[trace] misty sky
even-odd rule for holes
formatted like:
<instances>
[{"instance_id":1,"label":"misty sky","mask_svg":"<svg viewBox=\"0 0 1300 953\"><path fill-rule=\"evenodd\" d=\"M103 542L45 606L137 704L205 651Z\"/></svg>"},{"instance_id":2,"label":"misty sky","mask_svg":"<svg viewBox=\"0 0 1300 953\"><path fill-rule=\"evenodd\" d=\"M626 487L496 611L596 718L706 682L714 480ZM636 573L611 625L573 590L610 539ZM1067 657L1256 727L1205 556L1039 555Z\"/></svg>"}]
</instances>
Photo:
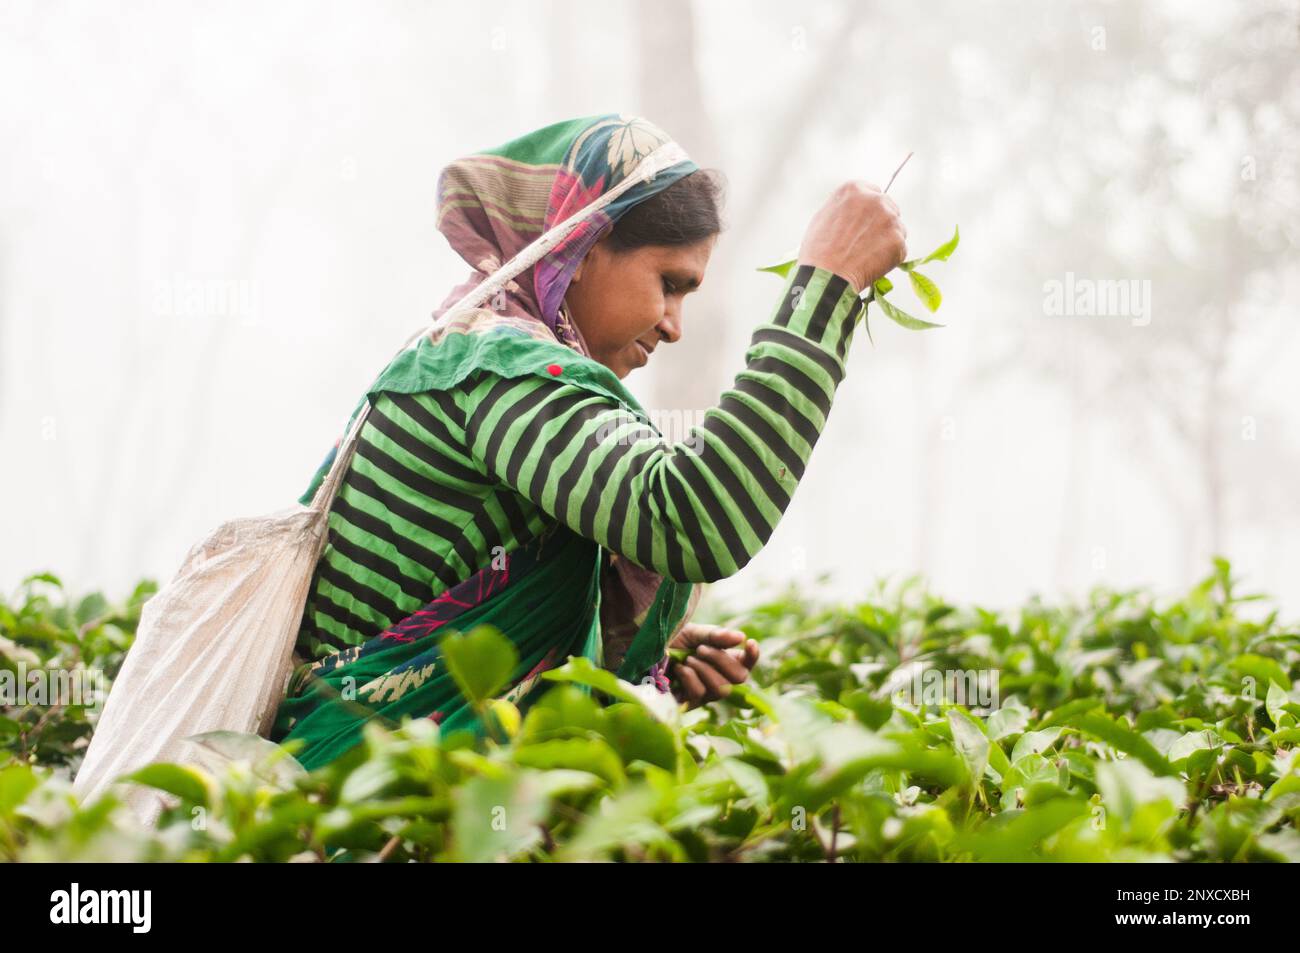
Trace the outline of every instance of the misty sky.
<instances>
[{"instance_id":1,"label":"misty sky","mask_svg":"<svg viewBox=\"0 0 1300 953\"><path fill-rule=\"evenodd\" d=\"M754 270L794 248L814 210L843 179L884 180L909 150L916 153L891 190L907 220L911 252L924 254L961 226L958 254L929 272L943 290L942 329L911 333L871 314L874 345L859 331L825 432L784 520L758 559L711 594L739 606L789 582L853 599L880 575L920 572L946 597L1000 607L1038 593L1080 595L1091 585L1152 586L1169 595L1209 573L1212 550L1231 557L1248 590L1273 593L1291 616L1300 608L1296 292L1300 16L1295 3L1228 5L1081 3L664 3L656 26L633 3L14 3L0 3L0 364L0 588L45 569L74 588L123 596L140 576L169 577L190 545L223 520L292 505L367 383L467 270L434 229L434 184L442 164L559 119L611 111L647 116L728 177L728 223L702 291L687 300L685 337L626 383L665 411L702 412L741 367L749 333L773 308L781 280ZM897 301L919 316L922 306L903 288Z\"/></svg>"}]
</instances>

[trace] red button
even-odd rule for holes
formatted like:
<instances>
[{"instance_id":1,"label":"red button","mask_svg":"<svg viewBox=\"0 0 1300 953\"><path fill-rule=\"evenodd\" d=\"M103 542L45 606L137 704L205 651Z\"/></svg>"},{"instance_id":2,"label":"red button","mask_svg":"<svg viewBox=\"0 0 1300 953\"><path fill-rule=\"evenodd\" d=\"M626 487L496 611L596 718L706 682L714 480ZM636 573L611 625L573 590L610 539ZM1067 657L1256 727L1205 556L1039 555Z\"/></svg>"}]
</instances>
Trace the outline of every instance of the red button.
<instances>
[{"instance_id":1,"label":"red button","mask_svg":"<svg viewBox=\"0 0 1300 953\"><path fill-rule=\"evenodd\" d=\"M562 369L561 365L552 363L547 366L547 371L553 376L557 376L562 373Z\"/></svg>"}]
</instances>

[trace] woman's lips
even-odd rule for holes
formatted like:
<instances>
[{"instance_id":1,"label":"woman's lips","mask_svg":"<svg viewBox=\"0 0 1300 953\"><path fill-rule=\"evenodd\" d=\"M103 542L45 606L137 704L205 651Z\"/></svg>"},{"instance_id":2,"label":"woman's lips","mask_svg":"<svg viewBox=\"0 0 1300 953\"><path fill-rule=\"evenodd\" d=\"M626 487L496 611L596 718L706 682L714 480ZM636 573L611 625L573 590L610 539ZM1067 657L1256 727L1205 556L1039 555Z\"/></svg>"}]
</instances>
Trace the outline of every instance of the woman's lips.
<instances>
[{"instance_id":1,"label":"woman's lips","mask_svg":"<svg viewBox=\"0 0 1300 953\"><path fill-rule=\"evenodd\" d=\"M643 354L642 367L650 360L651 351L639 341L634 341L636 345Z\"/></svg>"}]
</instances>

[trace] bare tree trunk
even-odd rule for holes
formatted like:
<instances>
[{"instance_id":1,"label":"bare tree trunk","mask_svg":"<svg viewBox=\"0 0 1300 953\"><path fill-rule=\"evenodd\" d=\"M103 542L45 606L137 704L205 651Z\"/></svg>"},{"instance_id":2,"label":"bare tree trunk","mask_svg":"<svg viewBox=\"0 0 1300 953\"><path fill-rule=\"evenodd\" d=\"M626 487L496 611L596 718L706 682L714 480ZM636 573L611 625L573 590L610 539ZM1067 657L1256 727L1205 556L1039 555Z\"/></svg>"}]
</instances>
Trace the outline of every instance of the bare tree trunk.
<instances>
[{"instance_id":1,"label":"bare tree trunk","mask_svg":"<svg viewBox=\"0 0 1300 953\"><path fill-rule=\"evenodd\" d=\"M638 88L639 113L662 128L685 148L700 167L719 166L721 159L714 126L703 105L703 96L695 54L695 24L692 0L667 0L653 4L636 4L634 16L639 49ZM674 350L671 377L656 377L647 400L652 407L686 411L710 407L716 402L723 382L716 357L726 339L727 326L726 302L730 296L707 284L690 302L683 339ZM720 271L716 262L709 269L715 274Z\"/></svg>"},{"instance_id":2,"label":"bare tree trunk","mask_svg":"<svg viewBox=\"0 0 1300 953\"><path fill-rule=\"evenodd\" d=\"M640 97L642 115L659 124L683 145L700 167L721 166L723 158L713 122L702 106L703 98L695 54L695 22L691 0L670 0L660 4L637 4L637 24L640 36ZM792 96L774 122L766 145L757 152L762 162L752 191L738 202L729 200L729 231L735 238L719 245L709 269L712 274L731 274L734 257L743 251L736 241L750 235L768 209L764 197L821 113L808 105L822 102L849 68L853 28L863 15L864 6L850 4L828 48L806 85ZM674 358L672 379L659 379L650 396L652 406L697 411L714 405L729 376L740 369L739 360L718 361L717 355L726 354L731 295L716 282L700 290L689 314L688 334Z\"/></svg>"},{"instance_id":3,"label":"bare tree trunk","mask_svg":"<svg viewBox=\"0 0 1300 953\"><path fill-rule=\"evenodd\" d=\"M5 296L0 295L0 375L5 374L7 349L6 344L6 313L4 307ZM5 248L4 235L0 232L0 289L6 286L4 265L7 259L4 254ZM5 396L2 382L0 382L0 422L4 421L4 405L3 400Z\"/></svg>"},{"instance_id":4,"label":"bare tree trunk","mask_svg":"<svg viewBox=\"0 0 1300 953\"><path fill-rule=\"evenodd\" d=\"M1208 556L1223 555L1223 516L1225 491L1221 461L1218 419L1221 408L1225 357L1224 353L1228 339L1227 317L1225 313L1220 319L1214 321L1215 339L1207 358L1206 380L1204 389L1199 450L1207 527Z\"/></svg>"},{"instance_id":5,"label":"bare tree trunk","mask_svg":"<svg viewBox=\"0 0 1300 953\"><path fill-rule=\"evenodd\" d=\"M121 344L114 373L107 378L113 391L105 400L105 406L113 410L106 416L113 424L108 436L101 439L105 461L110 461L93 483L91 504L83 511L86 530L80 552L81 564L77 572L87 573L104 564L102 553L112 530L111 525L119 490L139 469L132 455L131 435L148 425L147 415L152 404L141 392L147 389L146 367L142 359L146 342L138 319L121 322ZM121 138L122 154L115 155L106 147L100 154L100 162L117 168L116 181L132 184L140 175L132 176L134 155L126 151L147 140L160 128L164 109L178 87L175 69L159 83L150 100L136 113L132 134ZM137 216L139 207L135 200L140 194L143 183L135 183L127 221L123 229L124 240L104 251L117 259L121 274L136 274L139 263ZM119 309L119 313L131 314L137 310L133 304Z\"/></svg>"},{"instance_id":6,"label":"bare tree trunk","mask_svg":"<svg viewBox=\"0 0 1300 953\"><path fill-rule=\"evenodd\" d=\"M922 340L917 343L913 374L915 398L912 402L915 414L914 419L921 435L917 460L918 478L913 484L922 488L917 504L915 551L915 569L928 577L932 570L931 559L935 521L934 514L940 489L940 471L938 449L943 434L935 432L936 417L931 400L932 381L929 373L930 349L928 341Z\"/></svg>"},{"instance_id":7,"label":"bare tree trunk","mask_svg":"<svg viewBox=\"0 0 1300 953\"><path fill-rule=\"evenodd\" d=\"M771 122L771 134L761 152L762 162L751 192L738 207L735 229L739 233L746 236L757 227L769 206L763 199L774 183L780 181L783 171L805 135L821 114L819 110L809 106L831 100L837 84L852 67L852 49L856 28L868 7L862 3L847 4L839 25L833 33L830 47L819 58L817 66L802 89L788 100L783 111ZM843 171L844 178L851 177L848 171Z\"/></svg>"},{"instance_id":8,"label":"bare tree trunk","mask_svg":"<svg viewBox=\"0 0 1300 953\"><path fill-rule=\"evenodd\" d=\"M549 58L544 80L546 92L544 102L555 105L554 119L569 115L578 93L591 81L590 73L584 69L584 61L579 48L585 34L575 29L574 24L598 22L591 5L585 2L575 5L568 1L561 10L559 3L551 3L551 15L544 16L545 32L545 49Z\"/></svg>"},{"instance_id":9,"label":"bare tree trunk","mask_svg":"<svg viewBox=\"0 0 1300 953\"><path fill-rule=\"evenodd\" d=\"M1070 363L1066 391L1069 403L1066 468L1061 490L1060 512L1056 536L1055 579L1058 590L1065 591L1073 582L1075 574L1072 567L1078 563L1071 556L1077 557L1078 539L1078 522L1077 518L1080 478L1080 471L1085 465L1085 433L1082 390L1086 385L1082 380L1077 357L1078 340L1072 329L1066 328L1064 332L1065 337L1063 353L1077 356Z\"/></svg>"},{"instance_id":10,"label":"bare tree trunk","mask_svg":"<svg viewBox=\"0 0 1300 953\"><path fill-rule=\"evenodd\" d=\"M636 4L636 31L639 38L638 97L642 115L662 127L687 150L700 167L715 165L721 160L714 124L703 105L704 98L695 55L695 22L692 0L662 0L658 4Z\"/></svg>"}]
</instances>

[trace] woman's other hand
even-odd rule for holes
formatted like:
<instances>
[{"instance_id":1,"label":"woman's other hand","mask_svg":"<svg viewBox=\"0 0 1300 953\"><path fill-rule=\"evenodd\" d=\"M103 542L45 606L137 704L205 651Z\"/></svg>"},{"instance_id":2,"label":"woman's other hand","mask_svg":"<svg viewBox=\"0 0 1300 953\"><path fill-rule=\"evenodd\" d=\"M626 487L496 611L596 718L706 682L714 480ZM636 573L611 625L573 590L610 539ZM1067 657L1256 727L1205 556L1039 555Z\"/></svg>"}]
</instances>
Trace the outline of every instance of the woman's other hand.
<instances>
[{"instance_id":1,"label":"woman's other hand","mask_svg":"<svg viewBox=\"0 0 1300 953\"><path fill-rule=\"evenodd\" d=\"M898 206L876 186L867 182L849 181L838 187L811 220L800 247L798 262L826 269L847 279L859 293L906 260L906 229L901 220Z\"/></svg>"},{"instance_id":2,"label":"woman's other hand","mask_svg":"<svg viewBox=\"0 0 1300 953\"><path fill-rule=\"evenodd\" d=\"M685 702L691 708L725 697L730 691L730 685L745 682L759 657L760 650L757 642L747 638L743 632L718 626L687 623L669 644L670 648L682 649L689 653L683 662L672 660L669 665L669 674L674 680L673 695L681 702Z\"/></svg>"}]
</instances>

